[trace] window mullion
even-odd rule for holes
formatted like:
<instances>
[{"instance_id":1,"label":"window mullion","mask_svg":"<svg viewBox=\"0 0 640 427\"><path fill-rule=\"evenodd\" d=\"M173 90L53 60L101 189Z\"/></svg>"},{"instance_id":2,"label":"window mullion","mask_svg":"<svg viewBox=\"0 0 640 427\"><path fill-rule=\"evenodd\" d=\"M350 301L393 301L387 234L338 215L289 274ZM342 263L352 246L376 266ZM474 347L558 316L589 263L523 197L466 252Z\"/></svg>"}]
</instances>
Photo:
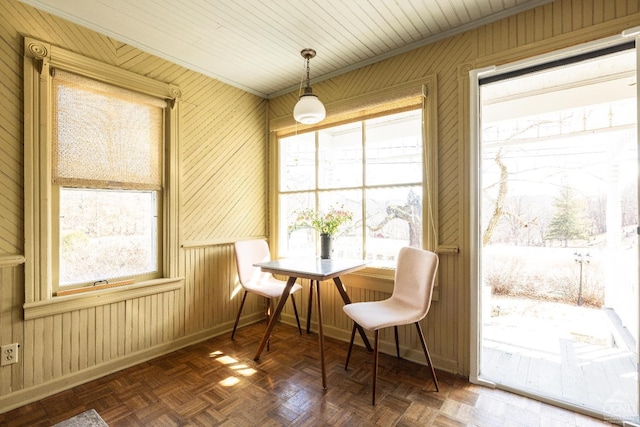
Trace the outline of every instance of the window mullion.
<instances>
[{"instance_id":1,"label":"window mullion","mask_svg":"<svg viewBox=\"0 0 640 427\"><path fill-rule=\"evenodd\" d=\"M366 145L367 141L366 136L366 121L362 121L361 128L362 168L361 207L362 226L361 230L362 236L362 250L363 258L367 260L367 235L366 231L367 227L367 220L366 216L367 208L367 201L366 192L367 188L366 173L367 168L366 155Z\"/></svg>"}]
</instances>

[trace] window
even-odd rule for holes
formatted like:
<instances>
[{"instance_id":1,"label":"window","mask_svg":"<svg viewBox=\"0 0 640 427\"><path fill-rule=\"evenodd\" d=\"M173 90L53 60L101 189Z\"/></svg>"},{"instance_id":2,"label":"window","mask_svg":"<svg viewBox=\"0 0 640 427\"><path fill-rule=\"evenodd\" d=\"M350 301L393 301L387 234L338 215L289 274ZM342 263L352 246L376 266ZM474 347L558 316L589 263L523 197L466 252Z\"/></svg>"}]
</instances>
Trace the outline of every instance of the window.
<instances>
[{"instance_id":1,"label":"window","mask_svg":"<svg viewBox=\"0 0 640 427\"><path fill-rule=\"evenodd\" d=\"M153 80L28 37L24 39L25 183L25 320L177 289L183 281L178 275L177 190L178 186L177 137L180 88ZM123 288L111 288L98 295L87 291L106 281L108 288L114 285L113 281L132 284ZM69 297L56 298L58 290L75 293Z\"/></svg>"},{"instance_id":2,"label":"window","mask_svg":"<svg viewBox=\"0 0 640 427\"><path fill-rule=\"evenodd\" d=\"M373 267L395 267L397 254L401 246L422 247L423 189L424 150L423 146L422 109L415 109L285 137L278 138L280 180L278 193L279 217L279 256L307 254L315 255L319 237L313 229L295 227L297 213L308 208L325 211L334 206L343 207L353 213L353 221L339 230L334 245L334 256L367 259Z\"/></svg>"},{"instance_id":3,"label":"window","mask_svg":"<svg viewBox=\"0 0 640 427\"><path fill-rule=\"evenodd\" d=\"M53 73L52 120L52 166L53 200L59 204L59 214L53 216L53 235L57 235L58 251L53 250L53 263L58 273L57 288L106 282L126 278L154 278L159 276L160 264L158 237L161 220L163 123L163 114L167 101L62 71L57 71Z\"/></svg>"}]
</instances>

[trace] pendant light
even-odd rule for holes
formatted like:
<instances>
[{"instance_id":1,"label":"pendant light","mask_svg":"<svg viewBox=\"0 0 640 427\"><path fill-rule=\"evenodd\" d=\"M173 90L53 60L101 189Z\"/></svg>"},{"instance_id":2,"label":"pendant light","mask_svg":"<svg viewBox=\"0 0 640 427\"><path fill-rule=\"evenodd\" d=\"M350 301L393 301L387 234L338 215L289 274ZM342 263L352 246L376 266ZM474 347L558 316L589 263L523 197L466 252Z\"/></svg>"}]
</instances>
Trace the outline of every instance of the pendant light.
<instances>
[{"instance_id":1,"label":"pendant light","mask_svg":"<svg viewBox=\"0 0 640 427\"><path fill-rule=\"evenodd\" d=\"M306 60L306 86L302 95L300 96L298 101L294 108L293 113L295 120L303 124L315 124L324 119L326 115L326 111L324 106L317 96L313 94L310 85L310 74L309 59L316 57L316 51L312 49L302 49L301 56Z\"/></svg>"}]
</instances>

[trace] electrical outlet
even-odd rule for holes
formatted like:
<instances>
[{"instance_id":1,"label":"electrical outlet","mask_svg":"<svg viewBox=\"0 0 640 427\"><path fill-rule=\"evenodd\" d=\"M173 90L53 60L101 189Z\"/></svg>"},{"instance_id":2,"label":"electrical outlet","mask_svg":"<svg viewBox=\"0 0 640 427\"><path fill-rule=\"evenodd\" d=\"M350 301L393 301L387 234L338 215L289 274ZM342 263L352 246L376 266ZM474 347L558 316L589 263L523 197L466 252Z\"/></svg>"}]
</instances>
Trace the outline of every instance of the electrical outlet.
<instances>
[{"instance_id":1,"label":"electrical outlet","mask_svg":"<svg viewBox=\"0 0 640 427\"><path fill-rule=\"evenodd\" d=\"M0 351L1 359L0 366L10 365L18 362L18 358L19 354L18 350L20 346L18 343L15 343L6 345L0 347Z\"/></svg>"}]
</instances>

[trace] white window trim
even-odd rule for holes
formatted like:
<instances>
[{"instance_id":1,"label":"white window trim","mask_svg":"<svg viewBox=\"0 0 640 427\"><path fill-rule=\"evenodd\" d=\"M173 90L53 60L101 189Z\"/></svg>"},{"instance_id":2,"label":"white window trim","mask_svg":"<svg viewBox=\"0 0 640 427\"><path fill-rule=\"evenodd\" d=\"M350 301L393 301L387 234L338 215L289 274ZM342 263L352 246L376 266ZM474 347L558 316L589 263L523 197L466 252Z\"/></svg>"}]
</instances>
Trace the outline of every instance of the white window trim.
<instances>
[{"instance_id":1,"label":"white window trim","mask_svg":"<svg viewBox=\"0 0 640 427\"><path fill-rule=\"evenodd\" d=\"M25 300L24 309L25 319L54 314L76 309L105 304L143 295L169 291L182 285L183 279L179 277L179 234L178 183L179 171L177 146L180 88L170 84L163 83L69 51L39 40L24 37L24 164L25 214ZM171 108L167 109L165 131L163 217L163 241L162 278L137 283L119 288L90 292L80 295L57 297L53 295L53 279L52 236L51 193L51 137L52 133L51 114L51 68L58 68L81 75L167 100Z\"/></svg>"}]
</instances>

